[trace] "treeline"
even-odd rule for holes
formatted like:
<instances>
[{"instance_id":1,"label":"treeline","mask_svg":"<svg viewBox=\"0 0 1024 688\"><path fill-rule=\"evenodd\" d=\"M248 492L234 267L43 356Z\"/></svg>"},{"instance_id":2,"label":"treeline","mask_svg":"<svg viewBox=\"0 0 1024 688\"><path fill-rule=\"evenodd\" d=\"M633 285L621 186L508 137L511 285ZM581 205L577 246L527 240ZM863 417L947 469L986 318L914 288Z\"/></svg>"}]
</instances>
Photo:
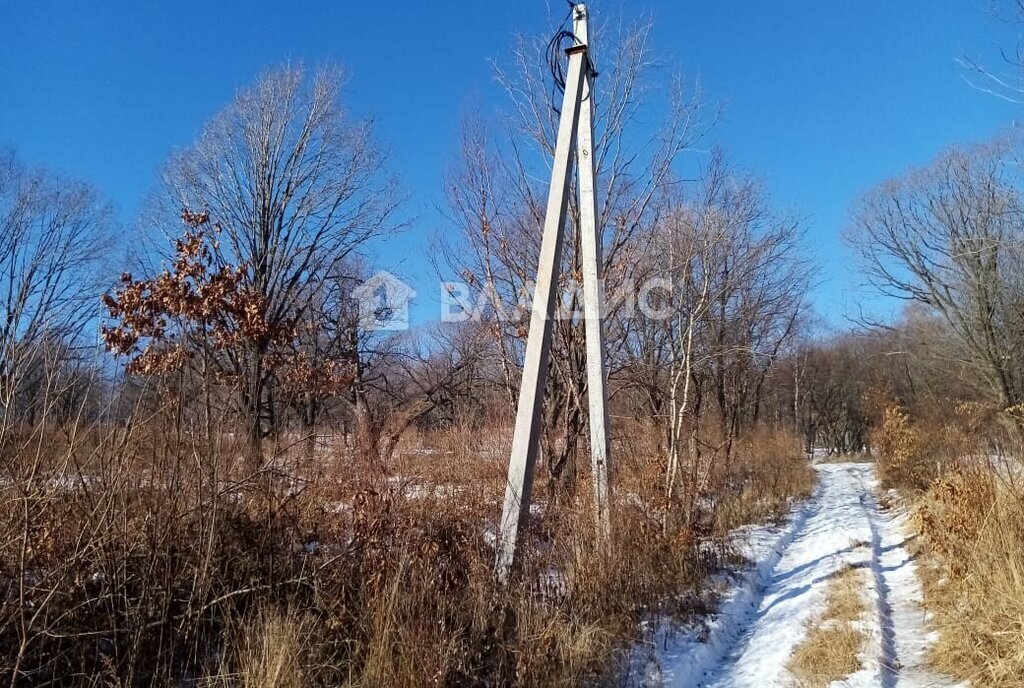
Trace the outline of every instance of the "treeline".
<instances>
[{"instance_id":1,"label":"treeline","mask_svg":"<svg viewBox=\"0 0 1024 688\"><path fill-rule=\"evenodd\" d=\"M471 319L395 333L368 327L354 294L372 272L366 253L382 236L401 239L403 195L369 123L352 118L340 104L341 73L330 69L307 75L300 67L268 72L210 121L195 144L174 155L163 169L132 269L109 281L113 225L95 190L59 182L63 195L21 198L40 185L9 154L2 206L12 250L5 254L9 313L3 364L10 377L5 419L12 432L44 417L40 408L60 403L72 417L118 423L155 411L172 395L180 398L179 422L199 442L227 430L247 439L252 467L298 442L312 452L318 435L338 438L377 468L387 464L405 430L503 424L514 409L525 330L523 317L503 317L530 295L546 190L543 171L557 115L549 106L541 47L523 40L500 79L510 93L512 126L498 137L480 112L465 117L461 145L446 179L451 227L432 252L441 278L463 280ZM653 426L667 458L665 481L672 484L684 459L698 462L729 455L737 438L761 425L793 430L778 368L807 333L811 315L806 296L816 269L803 252L801 223L775 210L761 183L731 166L720 150L701 160L691 152L714 124L698 94L687 94L681 81L670 93L655 144L638 138L631 123L655 105L638 97L649 68L644 27L627 34L608 56L607 99L599 101L601 204L611 394L616 414ZM576 220L572 207L563 270L563 317L557 324L545 410L544 454L551 479L575 473L585 447L586 409ZM686 166L698 169L699 183L677 181ZM50 262L29 265L22 251L37 251Z\"/></svg>"},{"instance_id":2,"label":"treeline","mask_svg":"<svg viewBox=\"0 0 1024 688\"><path fill-rule=\"evenodd\" d=\"M1020 247L1024 234L1016 138L1006 136L990 143L949 149L926 166L879 185L858 201L846 238L874 287L906 304L892 320L867 320L854 330L803 341L778 368L786 381L778 387L793 401L793 412L807 447L817 446L838 453L870 449L873 435L882 426L886 409L899 408L916 418L955 424L960 417L988 453L1003 456L1018 455L1021 441L1019 346L1024 329L1021 313Z\"/></svg>"}]
</instances>

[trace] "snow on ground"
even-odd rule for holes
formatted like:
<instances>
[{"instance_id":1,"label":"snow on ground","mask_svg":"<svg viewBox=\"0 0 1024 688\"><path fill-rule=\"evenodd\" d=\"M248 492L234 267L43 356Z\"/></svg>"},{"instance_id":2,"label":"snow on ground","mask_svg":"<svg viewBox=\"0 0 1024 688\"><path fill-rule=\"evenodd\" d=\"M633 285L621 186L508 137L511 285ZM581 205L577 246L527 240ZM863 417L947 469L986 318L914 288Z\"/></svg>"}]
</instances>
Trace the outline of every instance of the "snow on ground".
<instances>
[{"instance_id":1,"label":"snow on ground","mask_svg":"<svg viewBox=\"0 0 1024 688\"><path fill-rule=\"evenodd\" d=\"M951 680L928 671L924 666L924 653L933 640L926 628L920 588L913 559L906 547L905 515L880 511L875 497L876 479L871 464L844 463L816 465L821 480L815 494L792 513L784 528L754 528L743 531L745 554L755 563L738 577L725 595L718 611L703 631L674 628L666 622L653 633L654 651L641 671L640 685L674 688L765 688L794 685L786 667L789 657L805 635L808 624L822 612L828 579L847 564L863 567L870 572L864 593L869 603L869 617L862 623L868 637L861 670L834 685L858 688L925 688L957 685Z\"/></svg>"}]
</instances>

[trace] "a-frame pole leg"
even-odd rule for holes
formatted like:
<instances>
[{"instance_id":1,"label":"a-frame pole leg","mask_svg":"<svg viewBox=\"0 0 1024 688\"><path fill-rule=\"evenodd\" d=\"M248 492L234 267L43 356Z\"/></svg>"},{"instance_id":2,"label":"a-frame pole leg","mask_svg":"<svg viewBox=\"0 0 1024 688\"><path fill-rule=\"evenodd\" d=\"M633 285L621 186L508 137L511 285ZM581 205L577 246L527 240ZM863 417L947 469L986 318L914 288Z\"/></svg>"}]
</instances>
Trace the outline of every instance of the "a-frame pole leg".
<instances>
[{"instance_id":1,"label":"a-frame pole leg","mask_svg":"<svg viewBox=\"0 0 1024 688\"><path fill-rule=\"evenodd\" d=\"M584 80L584 101L581 106L577 139L578 189L579 199L586 352L592 479L598 534L607 543L610 536L610 526L608 480L608 452L609 454L606 379L606 368L603 327L603 291L601 281L601 236L597 224L593 114L593 81L588 73ZM586 45L588 39L586 8L578 6L573 30L578 40Z\"/></svg>"},{"instance_id":2,"label":"a-frame pole leg","mask_svg":"<svg viewBox=\"0 0 1024 688\"><path fill-rule=\"evenodd\" d=\"M557 289L574 149L580 109L584 55L580 50L572 50L570 55L560 121L557 135L550 188L545 218L521 384L503 510L499 528L496 561L496 575L502 583L506 582L516 561L518 538L521 526L528 514L541 422L544 384L546 379L553 317L558 293Z\"/></svg>"}]
</instances>

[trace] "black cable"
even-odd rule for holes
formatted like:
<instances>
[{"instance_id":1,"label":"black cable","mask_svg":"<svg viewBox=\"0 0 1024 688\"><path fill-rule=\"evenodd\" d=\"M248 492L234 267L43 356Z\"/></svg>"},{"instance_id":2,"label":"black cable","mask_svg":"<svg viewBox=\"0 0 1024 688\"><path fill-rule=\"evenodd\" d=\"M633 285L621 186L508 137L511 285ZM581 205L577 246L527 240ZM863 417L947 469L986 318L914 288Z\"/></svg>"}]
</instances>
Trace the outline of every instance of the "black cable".
<instances>
[{"instance_id":1,"label":"black cable","mask_svg":"<svg viewBox=\"0 0 1024 688\"><path fill-rule=\"evenodd\" d=\"M552 108L556 113L560 114L554 89L560 94L564 94L566 83L566 75L562 60L568 48L563 47L567 39L572 41L570 47L582 44L573 32L566 27L574 16L575 4L572 0L568 0L569 12L561 24L559 29L548 43L546 54L549 69L552 75L553 82L552 101ZM598 73L588 51L586 58L586 68L591 78L596 78Z\"/></svg>"},{"instance_id":2,"label":"black cable","mask_svg":"<svg viewBox=\"0 0 1024 688\"><path fill-rule=\"evenodd\" d=\"M552 75L554 84L560 93L564 93L566 82L566 76L562 61L565 50L562 46L566 39L570 39L574 46L577 42L575 34L571 31L565 29L561 29L553 36L548 45L548 65Z\"/></svg>"}]
</instances>

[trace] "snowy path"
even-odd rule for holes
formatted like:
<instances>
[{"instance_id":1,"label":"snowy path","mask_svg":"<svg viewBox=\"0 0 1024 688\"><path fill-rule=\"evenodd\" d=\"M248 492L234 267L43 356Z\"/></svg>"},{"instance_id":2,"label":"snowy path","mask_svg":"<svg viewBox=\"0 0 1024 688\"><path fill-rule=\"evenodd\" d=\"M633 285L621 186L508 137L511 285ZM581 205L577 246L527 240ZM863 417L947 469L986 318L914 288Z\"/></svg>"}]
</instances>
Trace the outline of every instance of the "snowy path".
<instances>
[{"instance_id":1,"label":"snowy path","mask_svg":"<svg viewBox=\"0 0 1024 688\"><path fill-rule=\"evenodd\" d=\"M827 581L846 564L860 565L869 571L865 595L872 603L863 626L869 638L863 657L861 670L834 685L855 687L912 688L956 685L950 680L929 672L922 665L928 642L924 611L920 608L921 590L912 559L905 546L904 517L882 512L875 501L873 467L868 464L819 464L820 484L814 496L795 513L772 547L753 547L757 564L726 600L704 643L692 641L663 654L657 684L679 688L759 688L794 685L785 664L806 633L807 624L822 611Z\"/></svg>"}]
</instances>

